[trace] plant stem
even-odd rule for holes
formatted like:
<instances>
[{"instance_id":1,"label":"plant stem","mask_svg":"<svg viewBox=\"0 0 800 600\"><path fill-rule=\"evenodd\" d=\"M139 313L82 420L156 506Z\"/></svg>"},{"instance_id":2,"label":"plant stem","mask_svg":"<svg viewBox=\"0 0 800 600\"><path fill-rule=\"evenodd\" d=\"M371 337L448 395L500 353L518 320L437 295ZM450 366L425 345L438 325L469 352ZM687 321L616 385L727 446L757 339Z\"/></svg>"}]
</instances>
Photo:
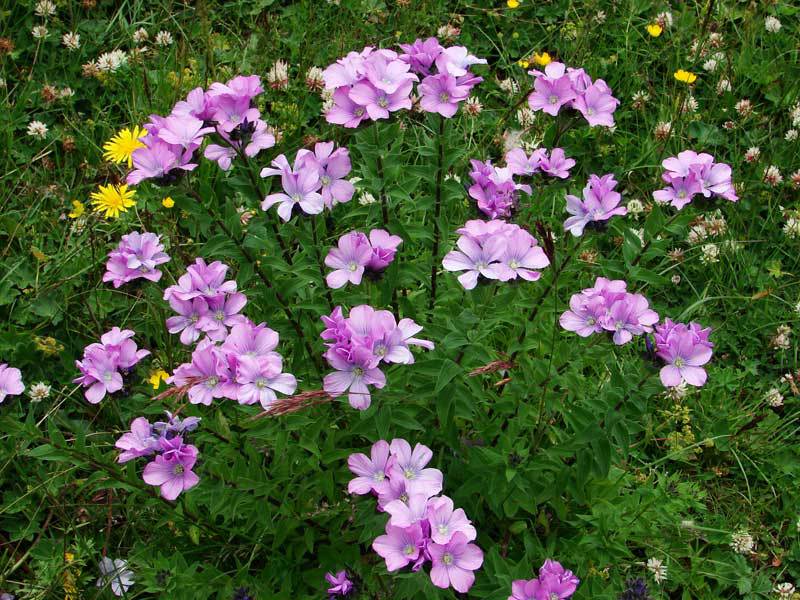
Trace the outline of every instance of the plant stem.
<instances>
[{"instance_id":1,"label":"plant stem","mask_svg":"<svg viewBox=\"0 0 800 600\"><path fill-rule=\"evenodd\" d=\"M431 260L431 293L429 303L429 319L432 319L436 300L439 245L441 233L439 225L439 219L441 211L443 175L444 167L444 148L445 118L440 116L440 121L439 132L437 140L438 152L436 181L434 215L433 219L434 229L434 236Z\"/></svg>"},{"instance_id":2,"label":"plant stem","mask_svg":"<svg viewBox=\"0 0 800 600\"><path fill-rule=\"evenodd\" d=\"M317 229L317 225L315 221L311 219L309 219L312 235L315 254L321 278L321 283L322 287L325 291L330 310L333 311L334 303L330 289L327 287L322 257L320 251Z\"/></svg>"},{"instance_id":3,"label":"plant stem","mask_svg":"<svg viewBox=\"0 0 800 600\"><path fill-rule=\"evenodd\" d=\"M383 162L380 140L378 129L378 125L376 122L373 127L376 149L376 161L377 173L380 180L380 186L378 192L381 209L382 221L384 228L388 225L389 219L387 201L385 190L385 186Z\"/></svg>"}]
</instances>

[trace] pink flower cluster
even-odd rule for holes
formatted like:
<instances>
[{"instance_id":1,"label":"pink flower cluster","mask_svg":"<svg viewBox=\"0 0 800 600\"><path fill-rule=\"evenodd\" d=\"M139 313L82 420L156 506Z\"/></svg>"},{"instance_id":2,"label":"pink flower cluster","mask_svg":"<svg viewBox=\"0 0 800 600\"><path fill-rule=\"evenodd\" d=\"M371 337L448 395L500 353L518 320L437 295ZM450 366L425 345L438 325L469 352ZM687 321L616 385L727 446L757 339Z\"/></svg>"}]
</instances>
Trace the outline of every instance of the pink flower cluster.
<instances>
[{"instance_id":1,"label":"pink flower cluster","mask_svg":"<svg viewBox=\"0 0 800 600\"><path fill-rule=\"evenodd\" d=\"M677 386L684 382L693 386L703 386L707 378L707 372L701 367L709 362L712 356L713 343L709 341L711 328L703 328L698 324L693 322L687 325L682 323L676 323L666 318L664 323L655 327L656 354L667 364L660 370L660 378L663 385L667 387Z\"/></svg>"},{"instance_id":2,"label":"pink flower cluster","mask_svg":"<svg viewBox=\"0 0 800 600\"><path fill-rule=\"evenodd\" d=\"M76 361L76 365L82 374L73 381L85 387L84 395L90 403L97 404L108 394L113 394L123 388L123 375L128 373L140 360L150 354L149 350L138 349L137 344L133 341L134 331L116 327L102 335L99 343L93 343L85 348L82 361Z\"/></svg>"},{"instance_id":3,"label":"pink flower cluster","mask_svg":"<svg viewBox=\"0 0 800 600\"><path fill-rule=\"evenodd\" d=\"M464 271L457 279L466 290L474 289L480 277L504 281L520 278L529 281L535 281L542 275L538 270L546 267L551 263L535 238L529 232L515 224L498 219L489 221L471 220L456 231L461 235L457 241L458 250L450 251L444 258L442 264L447 271L455 272Z\"/></svg>"},{"instance_id":4,"label":"pink flower cluster","mask_svg":"<svg viewBox=\"0 0 800 600\"><path fill-rule=\"evenodd\" d=\"M389 119L390 113L403 109L411 109L413 84L423 77L418 89L421 96L420 107L427 112L437 112L445 117L453 117L459 103L469 97L470 89L483 80L468 71L470 65L487 62L470 55L464 47L443 48L434 37L424 41L418 40L413 44L401 46L405 53L401 55L392 50L366 47L360 52L351 52L325 69L323 75L326 89L332 91L332 107L325 113L328 122L355 129L363 120Z\"/></svg>"},{"instance_id":5,"label":"pink flower cluster","mask_svg":"<svg viewBox=\"0 0 800 600\"><path fill-rule=\"evenodd\" d=\"M611 333L615 344L620 345L630 342L634 336L653 331L653 325L658 322L659 315L649 308L648 300L642 294L633 294L626 291L628 285L622 280L610 280L598 276L593 287L573 295L570 300L570 309L562 314L559 321L563 329L574 332L583 338L604 331Z\"/></svg>"},{"instance_id":6,"label":"pink flower cluster","mask_svg":"<svg viewBox=\"0 0 800 600\"><path fill-rule=\"evenodd\" d=\"M718 196L735 203L738 198L732 182L732 170L728 164L714 162L714 157L706 153L697 153L690 150L686 150L673 157L663 160L662 165L666 171L662 174L662 178L669 186L653 192L653 197L656 201L670 204L679 210L691 201L695 195L701 194L706 198L713 196Z\"/></svg>"},{"instance_id":7,"label":"pink flower cluster","mask_svg":"<svg viewBox=\"0 0 800 600\"><path fill-rule=\"evenodd\" d=\"M4 401L7 396L12 396L22 394L25 388L22 379L21 373L19 369L13 367L9 367L6 363L0 363L0 404Z\"/></svg>"},{"instance_id":8,"label":"pink flower cluster","mask_svg":"<svg viewBox=\"0 0 800 600\"><path fill-rule=\"evenodd\" d=\"M413 449L405 439L394 439L390 444L381 439L372 446L370 457L360 453L351 454L348 460L349 469L357 476L348 485L348 492L361 495L370 494L377 496L379 509L391 515L383 534L373 541L373 548L385 561L387 570L395 571L411 564L414 572L420 570L427 561L431 562L430 576L434 585L443 589L452 586L456 591L465 593L472 587L475 578L474 573L483 564L483 553L477 545L471 543L478 534L463 510L454 508L454 503L448 496L438 495L443 488L443 474L436 468L426 468L433 455L428 447L418 443Z\"/></svg>"},{"instance_id":9,"label":"pink flower cluster","mask_svg":"<svg viewBox=\"0 0 800 600\"><path fill-rule=\"evenodd\" d=\"M369 237L358 231L350 232L341 236L336 247L330 249L324 261L326 265L334 270L326 276L326 283L330 288L338 289L349 283L356 285L360 284L365 271L375 274L381 273L393 262L397 248L402 242L401 238L380 229L374 229L369 232Z\"/></svg>"},{"instance_id":10,"label":"pink flower cluster","mask_svg":"<svg viewBox=\"0 0 800 600\"><path fill-rule=\"evenodd\" d=\"M329 364L336 371L324 376L323 389L334 398L348 392L349 405L359 410L366 410L371 404L370 385L380 389L385 386L386 377L379 367L380 363L413 364L414 358L409 346L420 346L427 349L435 348L432 342L413 337L423 329L411 319L405 318L397 322L393 314L385 310L377 310L367 305L359 305L351 309L348 317L344 317L342 307L336 307L330 315L321 317L326 329L320 334L328 348L324 355Z\"/></svg>"},{"instance_id":11,"label":"pink flower cluster","mask_svg":"<svg viewBox=\"0 0 800 600\"><path fill-rule=\"evenodd\" d=\"M336 204L349 202L354 194L354 185L345 179L352 169L348 149L342 148L334 149L334 142L320 142L315 145L314 152L304 149L298 150L293 166L289 164L285 155L281 154L272 161L272 167L266 167L261 170L261 177L281 176L282 192L269 194L262 203L261 208L265 211L274 205L279 204L277 212L284 221L289 221L295 208L306 214L320 214L324 208L332 209Z\"/></svg>"},{"instance_id":12,"label":"pink flower cluster","mask_svg":"<svg viewBox=\"0 0 800 600\"><path fill-rule=\"evenodd\" d=\"M563 600L569 598L575 593L580 581L571 571L564 568L559 562L547 559L540 568L538 577L530 580L516 580L512 582L512 594L507 600Z\"/></svg>"},{"instance_id":13,"label":"pink flower cluster","mask_svg":"<svg viewBox=\"0 0 800 600\"><path fill-rule=\"evenodd\" d=\"M122 236L119 246L109 253L103 281L107 282L111 281L116 288L135 279L142 278L155 282L160 280L162 273L156 267L169 261L170 257L164 252L164 248L159 235L147 232L132 232Z\"/></svg>"},{"instance_id":14,"label":"pink flower cluster","mask_svg":"<svg viewBox=\"0 0 800 600\"><path fill-rule=\"evenodd\" d=\"M476 200L479 210L492 219L509 217L516 208L518 203L518 193L521 189L529 196L532 192L530 185L517 183L513 179L514 172L508 167L502 168L495 167L490 160L483 162L471 159L472 171L468 174L474 183L468 189L469 196Z\"/></svg>"},{"instance_id":15,"label":"pink flower cluster","mask_svg":"<svg viewBox=\"0 0 800 600\"><path fill-rule=\"evenodd\" d=\"M237 283L232 280L225 280L228 266L218 261L208 264L201 258L197 258L194 264L189 266L186 273L179 278L177 284L168 287L164 292L164 298L178 315L167 319L166 324L169 332L173 334L180 333L180 342L186 345L190 345L198 341L203 334L213 341L222 341L228 336L228 328L245 321L245 317L239 314L247 302L246 296L242 293L237 292Z\"/></svg>"},{"instance_id":16,"label":"pink flower cluster","mask_svg":"<svg viewBox=\"0 0 800 600\"><path fill-rule=\"evenodd\" d=\"M513 175L522 175L527 176L539 173L565 180L570 175L569 170L577 163L574 159L566 157L564 150L560 148L554 148L549 152L543 148L536 149L529 156L520 148L514 148L506 153L505 160L508 168Z\"/></svg>"},{"instance_id":17,"label":"pink flower cluster","mask_svg":"<svg viewBox=\"0 0 800 600\"><path fill-rule=\"evenodd\" d=\"M138 417L131 422L130 431L123 434L115 443L115 447L122 450L118 458L118 463L124 463L137 458L155 455L154 459L147 464L143 472L143 479L147 484L160 487L161 496L170 501L175 500L181 493L199 484L199 477L192 471L198 456L198 450L194 445L184 444L184 435L196 428L200 420L196 417L190 417L182 420L168 413L169 421L151 424L145 417Z\"/></svg>"},{"instance_id":18,"label":"pink flower cluster","mask_svg":"<svg viewBox=\"0 0 800 600\"><path fill-rule=\"evenodd\" d=\"M610 127L614 126L613 114L620 102L612 95L612 91L603 79L593 81L582 68L575 69L558 62L550 62L543 72L536 70L528 71L535 77L534 90L528 98L529 107L535 111L542 111L553 116L557 115L562 107L575 110L581 113L590 126L600 125Z\"/></svg>"},{"instance_id":19,"label":"pink flower cluster","mask_svg":"<svg viewBox=\"0 0 800 600\"><path fill-rule=\"evenodd\" d=\"M573 195L567 195L567 212L572 215L564 221L564 229L571 232L573 236L582 236L585 227L604 222L616 215L621 216L627 214L627 208L620 205L621 195L614 190L618 183L615 179L613 174L609 174L599 177L593 174L589 178L587 185L583 190L583 200Z\"/></svg>"}]
</instances>

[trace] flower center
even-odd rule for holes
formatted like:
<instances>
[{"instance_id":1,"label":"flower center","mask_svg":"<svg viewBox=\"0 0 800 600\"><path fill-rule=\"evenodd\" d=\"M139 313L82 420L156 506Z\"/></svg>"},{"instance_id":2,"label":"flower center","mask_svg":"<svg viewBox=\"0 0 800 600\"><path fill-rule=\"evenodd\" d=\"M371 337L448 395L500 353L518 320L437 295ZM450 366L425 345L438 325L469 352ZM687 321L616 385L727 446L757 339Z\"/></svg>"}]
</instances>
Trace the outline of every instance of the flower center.
<instances>
[{"instance_id":1,"label":"flower center","mask_svg":"<svg viewBox=\"0 0 800 600\"><path fill-rule=\"evenodd\" d=\"M442 562L446 565L451 565L453 562L453 556L451 553L447 552L443 554L442 558Z\"/></svg>"},{"instance_id":2,"label":"flower center","mask_svg":"<svg viewBox=\"0 0 800 600\"><path fill-rule=\"evenodd\" d=\"M685 365L685 361L681 357L677 357L674 362L674 366L678 367L679 368L683 367Z\"/></svg>"},{"instance_id":3,"label":"flower center","mask_svg":"<svg viewBox=\"0 0 800 600\"><path fill-rule=\"evenodd\" d=\"M380 482L384 481L385 477L385 473L382 471L378 471L373 474L373 480L376 482Z\"/></svg>"},{"instance_id":4,"label":"flower center","mask_svg":"<svg viewBox=\"0 0 800 600\"><path fill-rule=\"evenodd\" d=\"M414 479L416 474L415 473L412 469L408 468L407 468L405 469L404 470L404 477L409 480Z\"/></svg>"},{"instance_id":5,"label":"flower center","mask_svg":"<svg viewBox=\"0 0 800 600\"><path fill-rule=\"evenodd\" d=\"M363 107L359 107L354 111L353 115L357 117L361 117L364 115L365 111Z\"/></svg>"},{"instance_id":6,"label":"flower center","mask_svg":"<svg viewBox=\"0 0 800 600\"><path fill-rule=\"evenodd\" d=\"M184 472L184 468L182 464L177 464L173 469L173 474L176 475L182 475Z\"/></svg>"},{"instance_id":7,"label":"flower center","mask_svg":"<svg viewBox=\"0 0 800 600\"><path fill-rule=\"evenodd\" d=\"M415 547L411 544L407 544L403 549L403 553L408 556L410 556L414 553L415 549Z\"/></svg>"},{"instance_id":8,"label":"flower center","mask_svg":"<svg viewBox=\"0 0 800 600\"><path fill-rule=\"evenodd\" d=\"M448 94L445 92L441 92L439 96L439 98L440 102L444 103L448 103L450 99Z\"/></svg>"},{"instance_id":9,"label":"flower center","mask_svg":"<svg viewBox=\"0 0 800 600\"><path fill-rule=\"evenodd\" d=\"M323 186L327 186L331 183L331 179L329 176L325 175L323 175L320 180Z\"/></svg>"},{"instance_id":10,"label":"flower center","mask_svg":"<svg viewBox=\"0 0 800 600\"><path fill-rule=\"evenodd\" d=\"M355 367L353 370L353 375L357 377L361 377L364 373L364 369L360 367Z\"/></svg>"},{"instance_id":11,"label":"flower center","mask_svg":"<svg viewBox=\"0 0 800 600\"><path fill-rule=\"evenodd\" d=\"M301 197L299 193L296 193L291 195L291 199L296 203L298 203L301 201Z\"/></svg>"},{"instance_id":12,"label":"flower center","mask_svg":"<svg viewBox=\"0 0 800 600\"><path fill-rule=\"evenodd\" d=\"M559 99L557 95L553 94L554 95L550 95L548 99L549 103L553 105L557 104Z\"/></svg>"},{"instance_id":13,"label":"flower center","mask_svg":"<svg viewBox=\"0 0 800 600\"><path fill-rule=\"evenodd\" d=\"M516 270L519 266L519 264L517 260L516 259L512 259L509 263L509 265L508 265L511 269Z\"/></svg>"},{"instance_id":14,"label":"flower center","mask_svg":"<svg viewBox=\"0 0 800 600\"><path fill-rule=\"evenodd\" d=\"M595 110L589 107L586 111L588 116L592 116L594 114Z\"/></svg>"},{"instance_id":15,"label":"flower center","mask_svg":"<svg viewBox=\"0 0 800 600\"><path fill-rule=\"evenodd\" d=\"M225 319L225 315L223 311L222 310L218 310L215 314L215 319L218 321L222 321Z\"/></svg>"},{"instance_id":16,"label":"flower center","mask_svg":"<svg viewBox=\"0 0 800 600\"><path fill-rule=\"evenodd\" d=\"M113 372L109 372L111 371L104 373L104 381L109 382L113 379Z\"/></svg>"},{"instance_id":17,"label":"flower center","mask_svg":"<svg viewBox=\"0 0 800 600\"><path fill-rule=\"evenodd\" d=\"M685 190L681 190L678 194L678 198L683 199L685 199L687 195L687 193Z\"/></svg>"},{"instance_id":18,"label":"flower center","mask_svg":"<svg viewBox=\"0 0 800 600\"><path fill-rule=\"evenodd\" d=\"M437 528L439 533L442 535L447 535L449 531L449 528L447 524L439 524Z\"/></svg>"},{"instance_id":19,"label":"flower center","mask_svg":"<svg viewBox=\"0 0 800 600\"><path fill-rule=\"evenodd\" d=\"M358 268L358 264L354 262L350 262L348 265L348 270L352 272L355 272Z\"/></svg>"},{"instance_id":20,"label":"flower center","mask_svg":"<svg viewBox=\"0 0 800 600\"><path fill-rule=\"evenodd\" d=\"M266 379L262 378L258 378L255 382L256 387L260 389L263 389L267 387L267 383Z\"/></svg>"},{"instance_id":21,"label":"flower center","mask_svg":"<svg viewBox=\"0 0 800 600\"><path fill-rule=\"evenodd\" d=\"M478 270L482 270L487 268L488 266L488 264L484 261L480 261L475 264L476 269Z\"/></svg>"},{"instance_id":22,"label":"flower center","mask_svg":"<svg viewBox=\"0 0 800 600\"><path fill-rule=\"evenodd\" d=\"M386 97L382 97L377 101L378 106L385 109L389 106L389 103Z\"/></svg>"},{"instance_id":23,"label":"flower center","mask_svg":"<svg viewBox=\"0 0 800 600\"><path fill-rule=\"evenodd\" d=\"M215 387L218 383L219 381L218 377L214 376L212 376L207 379L206 384L207 387L211 388Z\"/></svg>"}]
</instances>

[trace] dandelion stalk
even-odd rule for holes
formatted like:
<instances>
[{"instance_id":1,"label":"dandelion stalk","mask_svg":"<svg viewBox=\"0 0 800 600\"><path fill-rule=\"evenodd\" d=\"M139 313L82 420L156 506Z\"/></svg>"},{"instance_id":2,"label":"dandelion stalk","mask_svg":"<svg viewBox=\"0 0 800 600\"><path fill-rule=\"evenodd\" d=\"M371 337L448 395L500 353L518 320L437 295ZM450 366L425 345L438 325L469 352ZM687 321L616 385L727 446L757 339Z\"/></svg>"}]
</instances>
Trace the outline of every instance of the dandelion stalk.
<instances>
[{"instance_id":1,"label":"dandelion stalk","mask_svg":"<svg viewBox=\"0 0 800 600\"><path fill-rule=\"evenodd\" d=\"M442 192L444 169L444 147L445 121L444 117L440 117L439 133L437 139L438 152L435 197L433 223L434 235L431 260L431 293L429 303L430 318L432 319L436 301L439 246L441 234L439 223L439 219L441 211Z\"/></svg>"}]
</instances>

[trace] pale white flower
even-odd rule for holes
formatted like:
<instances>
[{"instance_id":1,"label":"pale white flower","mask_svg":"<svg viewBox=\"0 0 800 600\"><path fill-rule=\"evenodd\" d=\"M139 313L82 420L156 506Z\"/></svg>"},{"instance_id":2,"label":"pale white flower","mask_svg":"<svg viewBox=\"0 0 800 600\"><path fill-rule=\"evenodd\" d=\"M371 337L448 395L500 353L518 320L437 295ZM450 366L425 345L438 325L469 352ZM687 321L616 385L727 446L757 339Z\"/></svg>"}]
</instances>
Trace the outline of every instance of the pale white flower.
<instances>
[{"instance_id":1,"label":"pale white flower","mask_svg":"<svg viewBox=\"0 0 800 600\"><path fill-rule=\"evenodd\" d=\"M288 87L288 73L289 65L282 60L277 60L267 74L267 80L270 86L275 89L284 89Z\"/></svg>"},{"instance_id":2,"label":"pale white flower","mask_svg":"<svg viewBox=\"0 0 800 600\"><path fill-rule=\"evenodd\" d=\"M642 202L638 199L631 199L627 204L627 208L629 213L635 216L641 214L644 210L644 206Z\"/></svg>"},{"instance_id":3,"label":"pale white flower","mask_svg":"<svg viewBox=\"0 0 800 600\"><path fill-rule=\"evenodd\" d=\"M27 134L30 136L41 139L45 138L48 132L48 128L43 122L36 120L32 120L27 127Z\"/></svg>"},{"instance_id":4,"label":"pale white flower","mask_svg":"<svg viewBox=\"0 0 800 600\"><path fill-rule=\"evenodd\" d=\"M646 567L651 572L656 583L660 584L667 579L667 567L660 558L651 558L647 560Z\"/></svg>"},{"instance_id":5,"label":"pale white flower","mask_svg":"<svg viewBox=\"0 0 800 600\"><path fill-rule=\"evenodd\" d=\"M498 84L501 90L510 95L516 95L519 90L519 86L517 82L513 79L509 77L505 79L498 79Z\"/></svg>"},{"instance_id":6,"label":"pale white flower","mask_svg":"<svg viewBox=\"0 0 800 600\"><path fill-rule=\"evenodd\" d=\"M439 38L450 39L458 37L460 34L460 29L448 23L448 24L441 26L437 29L437 37Z\"/></svg>"},{"instance_id":7,"label":"pale white flower","mask_svg":"<svg viewBox=\"0 0 800 600\"><path fill-rule=\"evenodd\" d=\"M596 13L594 20L597 24L602 24L606 22L607 16L605 12L601 10Z\"/></svg>"},{"instance_id":8,"label":"pale white flower","mask_svg":"<svg viewBox=\"0 0 800 600\"><path fill-rule=\"evenodd\" d=\"M657 124L654 130L654 135L657 140L665 140L670 137L672 126L671 122L666 122L662 121Z\"/></svg>"},{"instance_id":9,"label":"pale white flower","mask_svg":"<svg viewBox=\"0 0 800 600\"><path fill-rule=\"evenodd\" d=\"M80 35L74 32L68 32L62 35L62 43L68 50L72 51L77 50L80 46Z\"/></svg>"},{"instance_id":10,"label":"pale white flower","mask_svg":"<svg viewBox=\"0 0 800 600\"><path fill-rule=\"evenodd\" d=\"M719 262L719 255L720 251L718 245L713 243L707 243L709 244L704 244L701 248L702 253L700 259L701 263L706 264L710 264Z\"/></svg>"},{"instance_id":11,"label":"pale white flower","mask_svg":"<svg viewBox=\"0 0 800 600\"><path fill-rule=\"evenodd\" d=\"M770 339L770 346L777 350L787 350L791 348L791 336L792 330L790 326L784 324L777 326L775 335Z\"/></svg>"},{"instance_id":12,"label":"pale white flower","mask_svg":"<svg viewBox=\"0 0 800 600\"><path fill-rule=\"evenodd\" d=\"M167 31L162 30L157 33L155 37L155 45L162 47L166 47L172 45L173 41L173 37L171 33Z\"/></svg>"},{"instance_id":13,"label":"pale white flower","mask_svg":"<svg viewBox=\"0 0 800 600\"><path fill-rule=\"evenodd\" d=\"M679 285L681 281L681 276L678 274L676 274L671 277L671 281L673 285Z\"/></svg>"},{"instance_id":14,"label":"pale white flower","mask_svg":"<svg viewBox=\"0 0 800 600\"><path fill-rule=\"evenodd\" d=\"M33 385L28 389L28 394L32 402L39 402L49 397L51 392L51 386L43 382L39 382Z\"/></svg>"},{"instance_id":15,"label":"pale white flower","mask_svg":"<svg viewBox=\"0 0 800 600\"><path fill-rule=\"evenodd\" d=\"M785 582L776 585L773 589L773 592L776 593L781 600L790 600L794 596L795 592L795 586L791 583Z\"/></svg>"},{"instance_id":16,"label":"pale white flower","mask_svg":"<svg viewBox=\"0 0 800 600\"><path fill-rule=\"evenodd\" d=\"M99 56L96 62L97 69L102 72L109 73L114 73L121 67L127 63L128 59L127 54L122 50L115 50L115 51L104 53Z\"/></svg>"},{"instance_id":17,"label":"pale white flower","mask_svg":"<svg viewBox=\"0 0 800 600\"><path fill-rule=\"evenodd\" d=\"M704 223L698 223L690 228L689 234L687 236L687 242L691 245L696 245L701 242L708 238L708 232Z\"/></svg>"},{"instance_id":18,"label":"pale white flower","mask_svg":"<svg viewBox=\"0 0 800 600\"><path fill-rule=\"evenodd\" d=\"M50 17L56 14L57 6L50 0L39 0L36 4L34 9L35 15L45 18Z\"/></svg>"},{"instance_id":19,"label":"pale white flower","mask_svg":"<svg viewBox=\"0 0 800 600\"><path fill-rule=\"evenodd\" d=\"M127 561L120 559L111 559L107 557L103 557L99 565L100 577L97 582L97 587L104 588L110 586L112 592L115 596L122 597L135 582L134 573L128 569L128 565Z\"/></svg>"},{"instance_id":20,"label":"pale white flower","mask_svg":"<svg viewBox=\"0 0 800 600\"><path fill-rule=\"evenodd\" d=\"M752 535L747 530L740 530L731 534L731 541L729 545L734 551L740 554L747 555L753 552L756 547L756 542Z\"/></svg>"},{"instance_id":21,"label":"pale white flower","mask_svg":"<svg viewBox=\"0 0 800 600\"><path fill-rule=\"evenodd\" d=\"M673 386L666 389L663 395L668 399L673 401L677 401L681 400L687 396L689 391L688 385L683 381L677 386Z\"/></svg>"},{"instance_id":22,"label":"pale white flower","mask_svg":"<svg viewBox=\"0 0 800 600\"><path fill-rule=\"evenodd\" d=\"M313 91L318 90L322 90L324 87L323 71L319 66L311 66L306 73L306 85L309 90Z\"/></svg>"},{"instance_id":23,"label":"pale white flower","mask_svg":"<svg viewBox=\"0 0 800 600\"><path fill-rule=\"evenodd\" d=\"M140 28L135 31L132 36L134 43L139 44L145 42L149 39L149 35L145 28Z\"/></svg>"},{"instance_id":24,"label":"pale white flower","mask_svg":"<svg viewBox=\"0 0 800 600\"><path fill-rule=\"evenodd\" d=\"M794 129L790 129L786 132L784 140L791 142L798 140L798 130Z\"/></svg>"},{"instance_id":25,"label":"pale white flower","mask_svg":"<svg viewBox=\"0 0 800 600\"><path fill-rule=\"evenodd\" d=\"M376 198L370 193L365 191L360 194L358 201L359 204L364 206L369 205L376 203Z\"/></svg>"},{"instance_id":26,"label":"pale white flower","mask_svg":"<svg viewBox=\"0 0 800 600\"><path fill-rule=\"evenodd\" d=\"M531 127L535 119L535 113L528 106L524 106L518 110L516 114L516 118L518 122L523 128L527 128Z\"/></svg>"},{"instance_id":27,"label":"pale white flower","mask_svg":"<svg viewBox=\"0 0 800 600\"><path fill-rule=\"evenodd\" d=\"M745 162L751 163L757 161L760 157L760 148L755 146L749 148L745 153L744 158Z\"/></svg>"},{"instance_id":28,"label":"pale white flower","mask_svg":"<svg viewBox=\"0 0 800 600\"><path fill-rule=\"evenodd\" d=\"M771 15L766 17L764 22L766 31L770 33L777 33L781 29L782 25L779 19Z\"/></svg>"},{"instance_id":29,"label":"pale white flower","mask_svg":"<svg viewBox=\"0 0 800 600\"><path fill-rule=\"evenodd\" d=\"M713 73L718 68L718 62L715 58L711 58L704 62L702 66L705 71Z\"/></svg>"},{"instance_id":30,"label":"pale white flower","mask_svg":"<svg viewBox=\"0 0 800 600\"><path fill-rule=\"evenodd\" d=\"M793 217L789 217L783 227L783 234L792 239L800 238L800 218Z\"/></svg>"},{"instance_id":31,"label":"pale white flower","mask_svg":"<svg viewBox=\"0 0 800 600\"><path fill-rule=\"evenodd\" d=\"M31 34L34 38L39 39L44 39L48 34L47 28L43 25L38 25L32 28Z\"/></svg>"},{"instance_id":32,"label":"pale white flower","mask_svg":"<svg viewBox=\"0 0 800 600\"><path fill-rule=\"evenodd\" d=\"M65 87L58 91L58 93L60 98L62 99L74 96L75 93L73 89L69 87Z\"/></svg>"},{"instance_id":33,"label":"pale white flower","mask_svg":"<svg viewBox=\"0 0 800 600\"><path fill-rule=\"evenodd\" d=\"M661 27L665 29L672 27L673 23L673 17L670 11L665 11L657 14L656 20Z\"/></svg>"},{"instance_id":34,"label":"pale white flower","mask_svg":"<svg viewBox=\"0 0 800 600\"><path fill-rule=\"evenodd\" d=\"M765 402L771 407L776 408L782 406L784 402L784 398L779 389L777 388L772 388L765 393L764 398Z\"/></svg>"},{"instance_id":35,"label":"pale white flower","mask_svg":"<svg viewBox=\"0 0 800 600\"><path fill-rule=\"evenodd\" d=\"M698 110L699 104L696 99L693 95L688 95L685 99L682 105L682 113L694 113Z\"/></svg>"},{"instance_id":36,"label":"pale white flower","mask_svg":"<svg viewBox=\"0 0 800 600\"><path fill-rule=\"evenodd\" d=\"M792 122L792 125L796 127L800 127L800 101L790 110L790 118Z\"/></svg>"},{"instance_id":37,"label":"pale white flower","mask_svg":"<svg viewBox=\"0 0 800 600\"><path fill-rule=\"evenodd\" d=\"M452 180L458 182L456 183L461 183L461 179L459 175L455 173L451 172L449 172L445 175L444 179L445 181Z\"/></svg>"},{"instance_id":38,"label":"pale white flower","mask_svg":"<svg viewBox=\"0 0 800 600\"><path fill-rule=\"evenodd\" d=\"M642 108L649 102L650 98L649 94L643 90L639 90L633 94L632 99L632 104L633 108L638 109Z\"/></svg>"},{"instance_id":39,"label":"pale white flower","mask_svg":"<svg viewBox=\"0 0 800 600\"><path fill-rule=\"evenodd\" d=\"M774 165L772 165L765 168L764 174L763 178L766 183L774 187L778 185L783 181L783 177L778 167Z\"/></svg>"},{"instance_id":40,"label":"pale white flower","mask_svg":"<svg viewBox=\"0 0 800 600\"><path fill-rule=\"evenodd\" d=\"M732 88L731 82L727 79L724 78L719 80L716 90L718 95L721 95L726 92L731 92Z\"/></svg>"}]
</instances>

